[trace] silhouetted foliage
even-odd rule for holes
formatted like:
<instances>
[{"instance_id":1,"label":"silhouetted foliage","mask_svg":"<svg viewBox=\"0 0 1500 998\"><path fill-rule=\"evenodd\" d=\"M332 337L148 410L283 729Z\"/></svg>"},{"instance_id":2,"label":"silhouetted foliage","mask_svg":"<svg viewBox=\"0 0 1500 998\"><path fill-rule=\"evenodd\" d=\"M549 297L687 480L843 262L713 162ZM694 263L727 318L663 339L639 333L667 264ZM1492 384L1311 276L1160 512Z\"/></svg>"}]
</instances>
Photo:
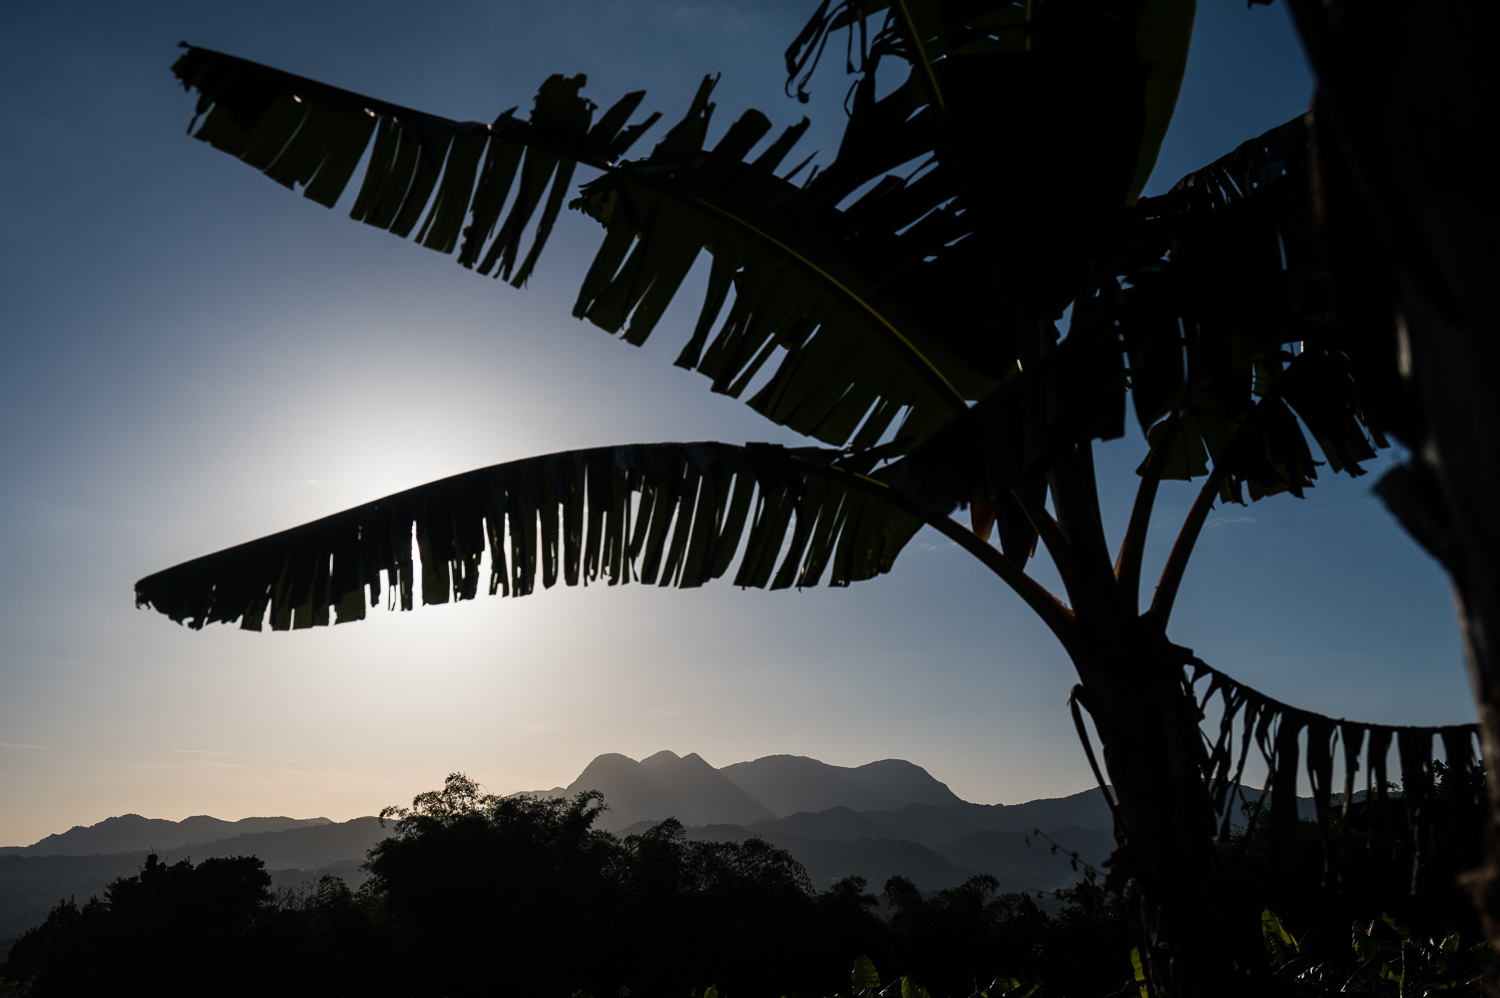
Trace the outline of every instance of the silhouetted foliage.
<instances>
[{"instance_id":1,"label":"silhouetted foliage","mask_svg":"<svg viewBox=\"0 0 1500 998\"><path fill-rule=\"evenodd\" d=\"M1001 972L1036 972L1048 929L1065 924L1043 914L1019 894L995 899L996 881L986 876L928 898L901 877L885 885L892 915L881 919L863 878L848 878L817 894L793 856L757 838L742 843L689 841L675 818L623 840L591 827L604 805L596 792L565 799L499 798L480 794L474 783L455 773L443 790L420 795L409 809L387 809L382 816L397 818L395 834L370 852L371 882L395 928L400 956L392 973L410 993L478 993L494 983L494 963L504 964L507 986L537 994L589 994L687 995L710 984L729 995L831 994L846 990L850 963L862 954L891 969L919 965L924 981L946 993L964 994ZM1096 968L1100 994L1116 987L1128 969L1125 922L1111 909L1103 917L1090 956L1073 960ZM1030 909L1036 937L1015 948L1001 945L1015 927L1004 911ZM493 958L455 964L442 956L455 950L493 954Z\"/></svg>"},{"instance_id":2,"label":"silhouetted foliage","mask_svg":"<svg viewBox=\"0 0 1500 998\"><path fill-rule=\"evenodd\" d=\"M1316 821L1298 821L1293 841L1283 841L1261 802L1244 804L1246 823L1220 845L1220 860L1226 873L1227 902L1239 908L1243 917L1255 917L1268 908L1295 932L1303 965L1333 965L1352 960L1351 935L1363 938L1366 949L1382 939L1388 944L1403 932L1418 940L1442 940L1454 935L1467 946L1483 939L1477 914L1458 884L1459 875L1478 862L1483 845L1486 792L1482 771L1454 770L1440 761L1432 762L1433 786L1423 791L1423 806L1431 809L1421 822L1411 822L1407 813L1411 796L1404 785L1387 784L1333 812L1326 838L1342 840L1342 847L1330 848ZM1415 838L1429 836L1419 855Z\"/></svg>"},{"instance_id":3,"label":"silhouetted foliage","mask_svg":"<svg viewBox=\"0 0 1500 998\"><path fill-rule=\"evenodd\" d=\"M1129 975L1130 934L1124 908L1095 885L1085 882L1066 894L1072 903L1053 916L1042 911L1028 893L997 894L997 881L990 875L977 875L958 886L925 898L915 885L900 876L887 881L884 893L890 904L891 950L875 963L911 976L936 995L963 995L1000 976L1045 982L1048 995L1101 995L1115 992Z\"/></svg>"},{"instance_id":4,"label":"silhouetted foliage","mask_svg":"<svg viewBox=\"0 0 1500 998\"><path fill-rule=\"evenodd\" d=\"M261 860L253 857L212 858L195 866L188 860L165 866L152 854L138 876L114 880L105 890L103 899L92 898L81 907L71 900L59 904L42 925L25 933L11 949L3 978L35 981L31 993L36 995L185 993L201 991L205 981L242 979L251 975L256 953L247 932L271 898L270 879Z\"/></svg>"}]
</instances>

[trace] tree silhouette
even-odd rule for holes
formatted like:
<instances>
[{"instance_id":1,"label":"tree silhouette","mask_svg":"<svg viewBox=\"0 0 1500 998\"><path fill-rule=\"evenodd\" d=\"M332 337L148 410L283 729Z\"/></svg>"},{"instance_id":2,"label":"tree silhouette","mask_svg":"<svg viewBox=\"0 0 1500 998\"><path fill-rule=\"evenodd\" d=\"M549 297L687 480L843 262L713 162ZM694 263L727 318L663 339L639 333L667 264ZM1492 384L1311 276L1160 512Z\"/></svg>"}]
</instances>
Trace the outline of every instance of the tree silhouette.
<instances>
[{"instance_id":1,"label":"tree silhouette","mask_svg":"<svg viewBox=\"0 0 1500 998\"><path fill-rule=\"evenodd\" d=\"M863 878L849 878L816 894L801 864L786 851L755 837L741 842L691 841L675 818L623 839L591 827L604 806L597 791L556 799L489 796L463 774L450 774L443 789L418 796L411 809L388 809L385 816L398 818L394 835L370 851L371 891L395 926L396 977L407 991L420 994L483 993L492 988L500 964L508 987L534 994L585 989L591 994L680 995L709 984L731 994L841 993L851 960L864 954L890 969L905 967L944 994L964 994L978 977L1044 971L1059 981L1071 979L1096 992L1114 987L1127 967L1127 932L1118 910L1087 920L1085 955L1066 948L1070 925L1049 919L1018 894L994 899L994 878L982 877L928 900L898 877L886 885L886 896L900 895L903 916L888 921L873 914ZM1031 913L1025 937L1012 932L1011 909ZM455 953L487 954L486 959L452 960Z\"/></svg>"},{"instance_id":2,"label":"tree silhouette","mask_svg":"<svg viewBox=\"0 0 1500 998\"><path fill-rule=\"evenodd\" d=\"M423 603L474 598L488 554L488 592L520 596L556 582L696 586L729 573L744 586L845 585L885 572L920 527L934 527L988 567L1054 632L1076 666L1075 723L1087 709L1101 740L1119 841L1110 886L1129 895L1150 980L1163 996L1221 991L1261 957L1258 927L1226 922L1213 839L1226 831L1251 738L1271 766L1276 824L1292 828L1301 745L1322 819L1329 809L1338 738L1347 790L1361 761L1382 780L1395 729L1336 722L1275 702L1211 669L1168 639L1168 625L1195 543L1214 504L1302 494L1317 482L1315 447L1331 470L1357 474L1383 439L1367 427L1365 389L1342 331L1332 325L1310 217L1306 124L1299 118L1247 142L1157 197L1140 198L1172 114L1192 32L1193 0L900 0L860 4L825 0L787 51L788 89L802 96L830 39L846 30L852 84L842 145L822 169L782 168L807 122L768 140L770 120L747 110L709 146L712 77L645 157L623 158L659 116L630 123L644 95L632 92L599 114L578 76L547 79L527 118L506 111L489 124L451 121L192 46L173 69L198 99L198 137L331 208L365 162L351 215L520 286L531 273L565 203L597 221L603 233L573 313L637 346L651 336L701 253L712 260L699 318L675 362L823 447L674 443L601 448L524 459L441 480L168 569L137 582L137 600L195 628L214 621L285 630L358 620L385 592L412 608L419 560ZM1147 440L1128 529L1113 549L1103 531L1092 443L1124 434L1128 401ZM1199 483L1154 591L1142 592L1143 553L1162 482ZM1417 800L1439 735L1452 765L1471 766L1471 728L1399 733L1402 765ZM1065 592L1053 594L1026 569L1040 550L1054 565ZM1226 720L1207 747L1198 726L1212 697ZM577 166L595 174L569 201Z\"/></svg>"},{"instance_id":3,"label":"tree silhouette","mask_svg":"<svg viewBox=\"0 0 1500 998\"><path fill-rule=\"evenodd\" d=\"M165 865L153 853L136 876L116 879L106 887L103 898L92 898L81 907L71 900L58 905L43 924L29 931L16 942L7 959L7 971L23 978L40 977L35 995L132 994L199 994L208 984L233 985L238 978L252 976L255 964L253 948L245 945L245 934L262 904L270 899L270 877L257 857L210 858L195 866L189 859Z\"/></svg>"}]
</instances>

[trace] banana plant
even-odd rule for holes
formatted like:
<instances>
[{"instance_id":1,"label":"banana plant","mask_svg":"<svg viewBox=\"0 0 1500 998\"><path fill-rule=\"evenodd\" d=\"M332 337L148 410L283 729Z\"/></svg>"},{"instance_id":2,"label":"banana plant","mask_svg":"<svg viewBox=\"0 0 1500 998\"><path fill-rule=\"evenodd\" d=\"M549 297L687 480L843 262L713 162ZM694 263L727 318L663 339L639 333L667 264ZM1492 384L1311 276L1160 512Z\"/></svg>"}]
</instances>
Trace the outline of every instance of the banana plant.
<instances>
[{"instance_id":1,"label":"banana plant","mask_svg":"<svg viewBox=\"0 0 1500 998\"><path fill-rule=\"evenodd\" d=\"M488 123L451 121L210 50L189 46L172 69L197 100L193 135L330 209L355 184L351 216L520 287L533 272L564 206L598 223L598 250L582 278L573 314L637 346L658 333L667 304L692 295L701 307L675 362L814 443L805 448L707 442L643 444L529 457L440 480L164 570L137 582L136 600L196 629L213 622L291 630L357 620L385 598L402 607L476 597L487 555L487 592L518 596L561 582L693 587L730 573L741 586L845 585L887 572L916 531L931 526L982 562L1046 622L1078 670L1073 706L1090 712L1100 739L1120 843L1110 881L1134 884L1145 973L1160 996L1222 992L1236 958L1259 949L1259 927L1225 925L1213 853L1227 762L1204 747L1191 653L1168 640L1168 623L1196 540L1213 505L1311 489L1320 464L1355 475L1383 441L1365 425L1360 383L1328 314L1307 213L1307 133L1300 117L1251 140L1156 197L1142 197L1177 100L1191 36L1194 0L823 0L786 52L789 90L804 98L828 44L844 47L852 80L842 141L832 159L815 167L793 155L807 120L774 134L765 114L747 109L711 142L714 77L644 155L628 158L661 115L639 116L644 93L628 93L600 111L579 76L546 79L526 116L511 108ZM1130 408L1147 438L1128 529L1112 551L1102 528L1092 444L1123 435ZM1142 554L1163 480L1200 483L1149 604L1142 606ZM1299 724L1277 763L1280 796L1295 793ZM1052 593L1029 569L1044 550L1064 588ZM1295 711L1261 697L1257 724L1268 729ZM705 286L685 280L702 255L711 262Z\"/></svg>"}]
</instances>

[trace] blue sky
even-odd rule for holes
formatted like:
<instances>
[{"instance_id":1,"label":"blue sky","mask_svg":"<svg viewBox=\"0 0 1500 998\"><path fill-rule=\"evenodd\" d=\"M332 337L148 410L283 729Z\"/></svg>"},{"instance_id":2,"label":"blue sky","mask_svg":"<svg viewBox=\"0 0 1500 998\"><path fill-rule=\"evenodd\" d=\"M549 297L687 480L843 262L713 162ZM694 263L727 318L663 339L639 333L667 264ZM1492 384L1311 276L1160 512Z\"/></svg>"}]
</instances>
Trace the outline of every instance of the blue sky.
<instances>
[{"instance_id":1,"label":"blue sky","mask_svg":"<svg viewBox=\"0 0 1500 998\"><path fill-rule=\"evenodd\" d=\"M541 452L639 440L793 438L671 363L694 309L690 301L639 351L568 317L593 242L587 219L566 217L530 288L518 292L300 198L184 134L192 106L168 72L181 38L451 117L484 119L529 99L547 74L586 72L596 101L646 87L648 107L680 113L703 73L720 72L718 125L750 105L789 125L805 110L782 95L781 53L813 4L581 0L571 3L81 3L0 6L0 78L11 97L0 110L10 152L0 162L0 546L0 845L129 811L176 819L192 813L356 816L405 799L461 768L499 793L569 782L596 753L698 752L716 766L783 751L850 765L887 757L911 758L970 800L1010 802L1077 791L1091 783L1063 704L1074 677L1059 647L1003 585L938 536L921 534L890 576L844 590L762 593L718 585L695 591L589 588L376 615L360 625L286 634L187 630L131 605L133 580L159 568L440 476ZM1304 502L1288 497L1213 512L1177 607L1173 638L1242 680L1306 708L1382 722L1449 723L1473 719L1446 580L1368 493L1371 477L1326 479ZM1148 193L1305 108L1312 87L1284 9L1209 1L1201 11L1179 110ZM1107 523L1118 537L1141 450L1138 435L1102 448ZM807 150L835 147L843 81L826 74L816 87ZM1180 486L1163 494L1155 563L1192 493Z\"/></svg>"}]
</instances>

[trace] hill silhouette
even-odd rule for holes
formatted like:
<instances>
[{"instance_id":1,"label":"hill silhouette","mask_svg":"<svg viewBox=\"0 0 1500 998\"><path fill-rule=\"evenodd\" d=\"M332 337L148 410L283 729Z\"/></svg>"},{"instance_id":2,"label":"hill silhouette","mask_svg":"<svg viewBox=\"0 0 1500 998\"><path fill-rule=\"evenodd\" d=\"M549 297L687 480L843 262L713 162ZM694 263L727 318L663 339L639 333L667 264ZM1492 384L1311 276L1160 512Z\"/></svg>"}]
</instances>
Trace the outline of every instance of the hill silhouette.
<instances>
[{"instance_id":1,"label":"hill silhouette","mask_svg":"<svg viewBox=\"0 0 1500 998\"><path fill-rule=\"evenodd\" d=\"M773 817L773 813L695 753L682 757L664 750L638 762L616 752L597 756L561 794L571 796L586 790L601 790L610 806L599 826L610 831L645 821L654 823L674 816L685 824L731 823L740 824Z\"/></svg>"},{"instance_id":2,"label":"hill silhouette","mask_svg":"<svg viewBox=\"0 0 1500 998\"><path fill-rule=\"evenodd\" d=\"M773 755L716 769L694 752L683 757L663 750L638 762L617 752L598 755L568 787L542 792L541 796L573 795L586 790L601 790L610 806L598 826L611 831L673 817L690 826L716 824L741 825L841 807L856 811L897 809L913 803L931 806L963 805L967 803L918 765L891 758L856 767L839 767L803 756Z\"/></svg>"},{"instance_id":3,"label":"hill silhouette","mask_svg":"<svg viewBox=\"0 0 1500 998\"><path fill-rule=\"evenodd\" d=\"M390 833L372 816L337 823L322 819L277 831L250 832L209 842L185 843L170 849L133 849L104 854L61 855L14 850L0 857L0 940L9 939L42 919L57 902L74 896L81 901L100 893L111 880L136 874L153 850L166 862L252 855L263 860L277 886L294 887L317 880L324 873L340 877L354 887L365 878L359 867L370 847ZM284 821L291 819L248 819L238 822L219 822L230 827L258 827L258 823ZM93 844L100 838L75 837L69 841Z\"/></svg>"},{"instance_id":4,"label":"hill silhouette","mask_svg":"<svg viewBox=\"0 0 1500 998\"><path fill-rule=\"evenodd\" d=\"M1107 805L1098 790L1089 790L1061 798L1041 799L1015 805L987 805L964 802L937 806L913 802L895 809L862 811L840 806L813 812L799 812L773 821L753 823L745 827L752 834L788 834L846 842L865 837L910 840L933 848L968 833L983 831L1023 832L1035 828L1047 829L1072 827L1105 831L1112 830L1112 819Z\"/></svg>"},{"instance_id":5,"label":"hill silhouette","mask_svg":"<svg viewBox=\"0 0 1500 998\"><path fill-rule=\"evenodd\" d=\"M956 887L977 872L994 875L1004 891L1048 890L1066 886L1079 879L1069 852L1096 869L1114 848L1111 815L1099 791L1091 790L1061 798L1043 799L1015 805L985 805L963 802L941 805L914 803L890 810L859 811L842 806L743 824L719 823L687 826L686 835L694 841L745 841L756 836L788 851L804 865L813 884L821 889L854 874L877 884L898 873L927 891ZM620 834L639 834L654 826L649 819L620 829ZM1032 836L1033 829L1041 829L1049 838ZM1051 851L1052 840L1062 848L1056 855Z\"/></svg>"},{"instance_id":6,"label":"hill silhouette","mask_svg":"<svg viewBox=\"0 0 1500 998\"><path fill-rule=\"evenodd\" d=\"M720 772L779 818L801 811L818 811L841 806L857 811L886 810L912 803L939 805L964 803L960 798L921 767L904 760L888 759L850 768L831 765L812 758L790 755L773 755L724 767Z\"/></svg>"},{"instance_id":7,"label":"hill silhouette","mask_svg":"<svg viewBox=\"0 0 1500 998\"><path fill-rule=\"evenodd\" d=\"M143 850L171 850L190 844L210 842L244 834L275 833L295 828L331 823L327 818L296 819L285 817L249 817L233 822L205 815L191 816L180 821L146 818L136 813L107 818L91 826L75 826L65 832L49 835L27 847L0 847L0 855L42 856L49 855L102 855Z\"/></svg>"},{"instance_id":8,"label":"hill silhouette","mask_svg":"<svg viewBox=\"0 0 1500 998\"><path fill-rule=\"evenodd\" d=\"M713 820L745 822L775 817L772 811L719 770L714 768L694 752L682 757L664 750L642 760L641 766L653 774L680 799L693 802L692 820L680 814L676 816L685 823L703 823L713 816Z\"/></svg>"}]
</instances>

